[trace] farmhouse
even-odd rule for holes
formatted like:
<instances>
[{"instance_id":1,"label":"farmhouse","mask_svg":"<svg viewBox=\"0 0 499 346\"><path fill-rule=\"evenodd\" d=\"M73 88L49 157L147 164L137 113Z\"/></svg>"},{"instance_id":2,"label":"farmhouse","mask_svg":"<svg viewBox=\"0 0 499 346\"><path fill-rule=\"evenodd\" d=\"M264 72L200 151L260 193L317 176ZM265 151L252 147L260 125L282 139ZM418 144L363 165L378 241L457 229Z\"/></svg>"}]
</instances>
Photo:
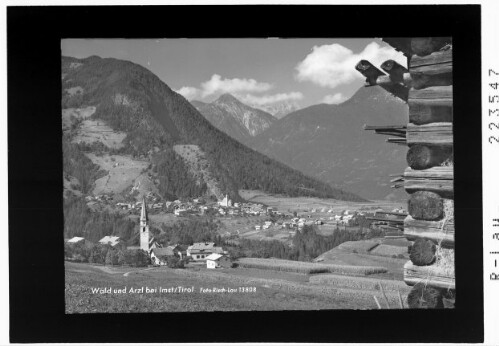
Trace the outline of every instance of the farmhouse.
<instances>
[{"instance_id":1,"label":"farmhouse","mask_svg":"<svg viewBox=\"0 0 499 346\"><path fill-rule=\"evenodd\" d=\"M163 205L162 203L155 203L157 204L153 204L152 207L154 209L160 209L164 206Z\"/></svg>"},{"instance_id":2,"label":"farmhouse","mask_svg":"<svg viewBox=\"0 0 499 346\"><path fill-rule=\"evenodd\" d=\"M187 214L187 210L178 208L179 209L175 209L174 214L177 216L183 216Z\"/></svg>"},{"instance_id":3,"label":"farmhouse","mask_svg":"<svg viewBox=\"0 0 499 346\"><path fill-rule=\"evenodd\" d=\"M209 243L195 243L187 248L187 256L191 256L194 261L205 261L208 256L214 253L223 254L224 250L220 247L215 247L213 242Z\"/></svg>"},{"instance_id":4,"label":"farmhouse","mask_svg":"<svg viewBox=\"0 0 499 346\"><path fill-rule=\"evenodd\" d=\"M170 247L166 247L164 248L156 248L152 249L150 256L151 260L152 263L158 265L167 265L167 262L165 257L171 257L175 256L175 254L174 250Z\"/></svg>"},{"instance_id":5,"label":"farmhouse","mask_svg":"<svg viewBox=\"0 0 499 346\"><path fill-rule=\"evenodd\" d=\"M86 246L84 247L91 248L93 245L93 243L89 241L82 237L74 237L72 238L67 240L66 243L72 245L80 244Z\"/></svg>"},{"instance_id":6,"label":"farmhouse","mask_svg":"<svg viewBox=\"0 0 499 346\"><path fill-rule=\"evenodd\" d=\"M75 244L85 240L83 237L74 237L66 241L67 243L71 244Z\"/></svg>"},{"instance_id":7,"label":"farmhouse","mask_svg":"<svg viewBox=\"0 0 499 346\"><path fill-rule=\"evenodd\" d=\"M209 255L206 259L207 268L210 269L220 268L220 267L224 268L228 268L232 267L232 262L226 255L213 253L214 254Z\"/></svg>"},{"instance_id":8,"label":"farmhouse","mask_svg":"<svg viewBox=\"0 0 499 346\"><path fill-rule=\"evenodd\" d=\"M182 259L186 255L185 250L183 251L181 247L177 244L173 245L170 245L166 247L172 250L174 254Z\"/></svg>"},{"instance_id":9,"label":"farmhouse","mask_svg":"<svg viewBox=\"0 0 499 346\"><path fill-rule=\"evenodd\" d=\"M123 240L116 236L106 236L99 240L99 243L105 245L110 245L113 247L114 247L123 243Z\"/></svg>"}]
</instances>

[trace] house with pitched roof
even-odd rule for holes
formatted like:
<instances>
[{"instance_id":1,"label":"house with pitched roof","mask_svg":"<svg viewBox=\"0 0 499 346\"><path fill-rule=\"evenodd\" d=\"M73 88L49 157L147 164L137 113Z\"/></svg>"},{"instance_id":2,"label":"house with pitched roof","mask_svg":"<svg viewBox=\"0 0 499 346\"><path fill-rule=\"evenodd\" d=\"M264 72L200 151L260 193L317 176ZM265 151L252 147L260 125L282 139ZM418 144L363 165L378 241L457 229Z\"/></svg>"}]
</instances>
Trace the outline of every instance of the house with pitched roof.
<instances>
[{"instance_id":1,"label":"house with pitched roof","mask_svg":"<svg viewBox=\"0 0 499 346\"><path fill-rule=\"evenodd\" d=\"M73 238L66 240L66 243L70 245L82 244L86 246L87 248L91 248L93 245L93 243L89 241L82 237L73 237Z\"/></svg>"},{"instance_id":2,"label":"house with pitched roof","mask_svg":"<svg viewBox=\"0 0 499 346\"><path fill-rule=\"evenodd\" d=\"M152 249L150 254L151 262L152 264L161 265L167 265L167 262L165 257L174 256L175 256L173 249L169 247L164 247L166 248L154 248Z\"/></svg>"},{"instance_id":3,"label":"house with pitched roof","mask_svg":"<svg viewBox=\"0 0 499 346\"><path fill-rule=\"evenodd\" d=\"M100 244L105 245L109 245L113 247L114 247L123 243L123 240L120 239L120 237L114 236L106 236L99 240L99 242Z\"/></svg>"},{"instance_id":4,"label":"house with pitched roof","mask_svg":"<svg viewBox=\"0 0 499 346\"><path fill-rule=\"evenodd\" d=\"M228 268L232 267L232 261L224 254L214 253L206 257L206 261L207 267L208 269L223 268Z\"/></svg>"},{"instance_id":5,"label":"house with pitched roof","mask_svg":"<svg viewBox=\"0 0 499 346\"><path fill-rule=\"evenodd\" d=\"M205 261L207 257L213 253L218 253L223 254L224 252L222 248L223 247L215 247L213 242L207 242L203 243L195 243L187 248L187 256L191 256L194 261Z\"/></svg>"}]
</instances>

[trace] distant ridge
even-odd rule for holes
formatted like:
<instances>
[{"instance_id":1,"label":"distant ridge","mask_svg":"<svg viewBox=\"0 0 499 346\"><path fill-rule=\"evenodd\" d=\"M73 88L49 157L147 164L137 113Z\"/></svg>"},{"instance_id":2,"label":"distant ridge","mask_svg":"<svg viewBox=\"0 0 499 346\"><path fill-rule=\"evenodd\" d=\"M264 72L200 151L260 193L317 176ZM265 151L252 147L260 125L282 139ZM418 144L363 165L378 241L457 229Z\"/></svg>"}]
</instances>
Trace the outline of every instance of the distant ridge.
<instances>
[{"instance_id":1,"label":"distant ridge","mask_svg":"<svg viewBox=\"0 0 499 346\"><path fill-rule=\"evenodd\" d=\"M266 130L276 119L266 112L249 106L241 102L235 97L229 93L225 93L211 103L206 103L199 101L190 101L196 108L210 123L228 135L242 143L246 143L251 138Z\"/></svg>"},{"instance_id":2,"label":"distant ridge","mask_svg":"<svg viewBox=\"0 0 499 346\"><path fill-rule=\"evenodd\" d=\"M371 199L386 199L402 200L407 197L404 191L391 189L388 175L402 172L405 168L406 147L386 143L386 137L363 131L363 125L405 124L408 120L408 113L406 105L379 87L362 87L348 100L338 105L322 104L314 105L289 114L276 122L267 130L254 138L247 144L252 148L308 175L315 177L332 185L344 188Z\"/></svg>"}]
</instances>

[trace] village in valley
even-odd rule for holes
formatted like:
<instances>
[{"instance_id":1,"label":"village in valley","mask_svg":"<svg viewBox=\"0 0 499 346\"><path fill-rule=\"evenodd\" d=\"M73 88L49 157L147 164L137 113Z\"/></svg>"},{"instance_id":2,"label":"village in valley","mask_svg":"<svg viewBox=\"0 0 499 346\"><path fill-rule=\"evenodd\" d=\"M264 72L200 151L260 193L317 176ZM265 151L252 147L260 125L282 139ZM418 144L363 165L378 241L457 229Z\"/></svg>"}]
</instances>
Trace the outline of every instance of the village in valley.
<instances>
[{"instance_id":1,"label":"village in valley","mask_svg":"<svg viewBox=\"0 0 499 346\"><path fill-rule=\"evenodd\" d=\"M291 309L350 308L375 308L373 296L383 299L383 294L391 305L396 306L400 295L407 296L407 288L402 281L402 265L407 259L407 246L411 244L404 239L400 229L406 212L392 203L390 211L384 211L380 206L387 208L387 203L348 203L354 208L345 210L345 203L338 202L328 207L312 204L326 202L318 199L297 199L301 208L286 211L257 202L234 202L226 195L216 202L198 198L182 201L178 200L163 203L152 195L145 193L141 202L113 205L122 213L138 220L139 228L132 239L122 239L118 236L108 235L93 243L83 237L76 236L65 241L66 270L72 283L67 285L67 312L108 311L109 300L104 305L101 299L111 299L112 304L123 304L123 297L89 294L86 289L89 278L93 286L132 285L130 289L140 291L141 287L154 284L164 288L165 281L200 290L200 296L208 292L240 292L258 290L258 295L239 294L243 304L256 304L260 310L275 309L282 305ZM338 240L340 245L304 262L279 258L279 252L250 252L254 257L247 257L246 246L260 246L263 242L275 247L276 242L289 249L299 245L293 240L308 232L313 232L315 241L320 241L315 234L332 237L341 233L349 239L350 235L357 234L361 240L345 241ZM152 219L176 222L211 219L218 223L217 240L187 243L165 243L156 238L151 230ZM159 293L154 296L155 305L144 304L136 311L164 311L165 297ZM175 307L170 311L193 311L191 299L179 295ZM113 199L98 196L87 201L94 207L110 207ZM89 306L74 307L74 301L84 295ZM209 309L226 309L223 296L218 297L219 301ZM296 200L277 196L277 200L296 204ZM335 294L339 300L325 301L330 294ZM86 273L86 279L80 278L78 273ZM126 299L133 301L138 297L133 295ZM282 297L288 297L287 303L283 305Z\"/></svg>"},{"instance_id":2,"label":"village in valley","mask_svg":"<svg viewBox=\"0 0 499 346\"><path fill-rule=\"evenodd\" d=\"M239 238L277 240L290 243L294 235L306 226L319 226L319 232L326 234L340 227L344 229L357 229L361 227L383 229L388 238L401 238L400 222L407 214L402 207L388 211L368 205L360 205L361 210L338 210L338 206L310 208L292 212L285 212L261 203L241 202L234 202L226 195L216 202L206 200L202 197L183 201L179 200L162 202L159 197L150 192L143 196L142 201L126 203L121 202L113 203L113 197L108 195L87 196L85 200L90 208L97 209L110 208L132 216L140 214L140 244L135 245L117 236L105 236L96 243L120 250L144 250L149 257L152 265L164 266L168 264L167 257L175 257L182 261L188 259L196 264L205 263L207 268L217 268L221 262L226 266L229 261L228 251L212 242L186 244L160 245L149 232L149 223L152 215L157 220L162 218L178 220L209 216L228 223L220 233L221 238L230 243L237 243ZM70 246L85 244L85 248L91 248L94 244L83 237L76 236L64 241ZM67 260L81 260L81 253L73 253ZM236 223L239 219L245 222Z\"/></svg>"}]
</instances>

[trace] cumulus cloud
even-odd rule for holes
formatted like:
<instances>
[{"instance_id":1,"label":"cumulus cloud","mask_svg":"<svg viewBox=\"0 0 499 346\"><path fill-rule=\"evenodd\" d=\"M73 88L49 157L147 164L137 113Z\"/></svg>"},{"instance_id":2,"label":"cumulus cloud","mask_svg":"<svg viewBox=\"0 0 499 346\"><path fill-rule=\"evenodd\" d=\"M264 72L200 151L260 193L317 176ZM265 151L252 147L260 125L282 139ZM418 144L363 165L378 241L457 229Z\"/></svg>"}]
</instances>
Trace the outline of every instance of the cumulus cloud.
<instances>
[{"instance_id":1,"label":"cumulus cloud","mask_svg":"<svg viewBox=\"0 0 499 346\"><path fill-rule=\"evenodd\" d=\"M248 94L244 95L238 95L238 97L242 102L253 105L260 106L266 105L274 103L295 100L299 100L303 99L303 94L300 92L291 92L289 93L281 93L270 95L263 95L257 96Z\"/></svg>"},{"instance_id":2,"label":"cumulus cloud","mask_svg":"<svg viewBox=\"0 0 499 346\"><path fill-rule=\"evenodd\" d=\"M260 93L268 91L274 87L271 83L259 82L254 79L236 78L232 79L228 78L223 79L219 74L213 74L210 79L200 84L200 88L188 86L185 86L175 91L189 100L196 99L203 99L210 96L223 94L224 93L238 94L245 93Z\"/></svg>"},{"instance_id":3,"label":"cumulus cloud","mask_svg":"<svg viewBox=\"0 0 499 346\"><path fill-rule=\"evenodd\" d=\"M192 100L199 97L201 93L200 90L194 87L185 86L183 87L174 91L180 94L189 100Z\"/></svg>"},{"instance_id":4,"label":"cumulus cloud","mask_svg":"<svg viewBox=\"0 0 499 346\"><path fill-rule=\"evenodd\" d=\"M406 67L406 57L392 48L386 47L381 47L377 42L372 42L365 47L363 51L358 54L354 54L353 51L339 44L335 44L318 46L314 46L311 52L295 68L297 72L295 76L298 81L308 81L323 87L334 88L340 85L350 83L355 80L364 78L360 73L355 70L356 63L361 59L368 60L376 66L389 59L393 59Z\"/></svg>"},{"instance_id":5,"label":"cumulus cloud","mask_svg":"<svg viewBox=\"0 0 499 346\"><path fill-rule=\"evenodd\" d=\"M247 92L254 93L265 92L269 90L273 87L270 83L258 82L253 79L242 79L238 78L228 79L223 79L219 74L213 74L211 79L205 82L201 83L202 97L204 97L219 93L234 93Z\"/></svg>"},{"instance_id":6,"label":"cumulus cloud","mask_svg":"<svg viewBox=\"0 0 499 346\"><path fill-rule=\"evenodd\" d=\"M286 101L299 100L303 99L303 94L300 92L295 92L271 94L262 94L272 89L273 85L269 83L259 82L254 79L235 78L231 79L227 78L222 78L219 74L215 74L207 81L201 83L199 88L189 86L185 86L175 91L189 100L199 99L200 100L225 93L230 93L237 97L242 102L257 106L262 106L274 103Z\"/></svg>"},{"instance_id":7,"label":"cumulus cloud","mask_svg":"<svg viewBox=\"0 0 499 346\"><path fill-rule=\"evenodd\" d=\"M338 104L344 102L347 98L341 93L337 93L333 95L327 95L323 98L321 102L323 103L330 104Z\"/></svg>"}]
</instances>

